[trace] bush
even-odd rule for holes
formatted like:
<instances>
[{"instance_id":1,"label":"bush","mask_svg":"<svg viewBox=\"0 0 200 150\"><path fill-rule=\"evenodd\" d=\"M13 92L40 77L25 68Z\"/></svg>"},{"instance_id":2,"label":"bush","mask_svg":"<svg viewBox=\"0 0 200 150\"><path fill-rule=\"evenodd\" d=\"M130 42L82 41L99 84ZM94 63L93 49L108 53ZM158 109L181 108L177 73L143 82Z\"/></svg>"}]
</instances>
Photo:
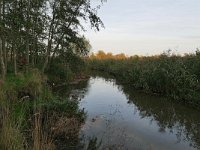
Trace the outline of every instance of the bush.
<instances>
[{"instance_id":1,"label":"bush","mask_svg":"<svg viewBox=\"0 0 200 150\"><path fill-rule=\"evenodd\" d=\"M67 82L71 80L73 76L73 74L71 70L68 65L65 65L61 63L56 63L58 64L52 64L48 70L48 75L50 80L56 82L56 83L61 82Z\"/></svg>"},{"instance_id":2,"label":"bush","mask_svg":"<svg viewBox=\"0 0 200 150\"><path fill-rule=\"evenodd\" d=\"M200 105L200 83L199 85L200 77L200 57L197 55L188 55L183 57L179 56L171 56L167 54L163 54L159 56L133 58L133 57L126 59L121 60L111 59L94 59L88 60L89 68L94 70L103 71L109 73L115 77L122 82L129 84L138 89L148 92L155 93L167 96L177 100L195 105Z\"/></svg>"}]
</instances>

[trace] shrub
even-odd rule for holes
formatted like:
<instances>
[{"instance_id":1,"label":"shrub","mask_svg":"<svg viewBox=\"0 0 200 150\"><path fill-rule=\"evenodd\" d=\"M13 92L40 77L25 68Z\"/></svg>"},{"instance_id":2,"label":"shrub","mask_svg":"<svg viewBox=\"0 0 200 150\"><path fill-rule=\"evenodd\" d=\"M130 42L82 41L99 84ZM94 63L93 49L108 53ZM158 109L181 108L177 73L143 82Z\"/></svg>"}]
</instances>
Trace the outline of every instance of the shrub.
<instances>
[{"instance_id":1,"label":"shrub","mask_svg":"<svg viewBox=\"0 0 200 150\"><path fill-rule=\"evenodd\" d=\"M132 57L128 59L119 60L113 59L94 59L88 60L89 68L96 70L103 71L109 73L115 77L122 82L129 84L138 89L142 89L144 91L148 92L161 94L183 102L190 103L196 105L200 103L199 98L200 100L200 83L199 85L200 77L200 57L197 55L188 55L183 57L166 54L163 54L159 56L145 57Z\"/></svg>"},{"instance_id":2,"label":"shrub","mask_svg":"<svg viewBox=\"0 0 200 150\"><path fill-rule=\"evenodd\" d=\"M48 70L48 75L50 80L56 82L68 82L71 78L72 80L73 74L71 70L68 65L65 65L61 63L57 63L59 64L52 64Z\"/></svg>"}]
</instances>

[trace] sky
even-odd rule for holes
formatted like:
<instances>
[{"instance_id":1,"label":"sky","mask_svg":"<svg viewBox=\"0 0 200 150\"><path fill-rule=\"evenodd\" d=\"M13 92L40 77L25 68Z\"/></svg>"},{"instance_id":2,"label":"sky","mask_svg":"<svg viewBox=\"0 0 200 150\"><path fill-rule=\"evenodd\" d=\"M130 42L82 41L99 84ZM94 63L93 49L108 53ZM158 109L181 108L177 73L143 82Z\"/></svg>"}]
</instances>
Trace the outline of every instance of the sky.
<instances>
[{"instance_id":1,"label":"sky","mask_svg":"<svg viewBox=\"0 0 200 150\"><path fill-rule=\"evenodd\" d=\"M96 52L99 50L103 50L106 52L111 52L115 54L120 53L124 53L128 55L154 55L159 54L170 49L175 53L179 54L190 53L195 53L196 48L200 48L200 0L107 0L98 12L98 14L101 18L105 25L105 29L101 29L100 32L96 32L88 27L86 34L85 32L86 37L90 42L92 46L92 52ZM93 1L93 6L97 5L97 0L90 0Z\"/></svg>"}]
</instances>

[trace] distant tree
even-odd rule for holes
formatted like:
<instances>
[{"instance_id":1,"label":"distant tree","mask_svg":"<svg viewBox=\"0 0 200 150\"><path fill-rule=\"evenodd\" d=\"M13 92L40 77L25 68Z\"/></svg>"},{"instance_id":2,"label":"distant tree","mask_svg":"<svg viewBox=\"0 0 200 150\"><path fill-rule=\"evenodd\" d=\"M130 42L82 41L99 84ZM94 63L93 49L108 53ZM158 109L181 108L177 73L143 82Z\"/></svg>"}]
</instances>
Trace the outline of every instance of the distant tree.
<instances>
[{"instance_id":1,"label":"distant tree","mask_svg":"<svg viewBox=\"0 0 200 150\"><path fill-rule=\"evenodd\" d=\"M196 55L199 56L200 56L200 49L198 47L196 50Z\"/></svg>"},{"instance_id":2,"label":"distant tree","mask_svg":"<svg viewBox=\"0 0 200 150\"><path fill-rule=\"evenodd\" d=\"M139 60L137 59L141 58L137 55L133 55L135 56L130 56L131 59Z\"/></svg>"},{"instance_id":3,"label":"distant tree","mask_svg":"<svg viewBox=\"0 0 200 150\"><path fill-rule=\"evenodd\" d=\"M106 58L106 54L103 50L99 50L96 55L96 56L98 59L102 59Z\"/></svg>"},{"instance_id":4,"label":"distant tree","mask_svg":"<svg viewBox=\"0 0 200 150\"><path fill-rule=\"evenodd\" d=\"M109 51L106 55L107 58L113 58L113 54L110 52Z\"/></svg>"},{"instance_id":5,"label":"distant tree","mask_svg":"<svg viewBox=\"0 0 200 150\"><path fill-rule=\"evenodd\" d=\"M127 56L123 53L115 55L115 58L118 59L125 59L126 57Z\"/></svg>"},{"instance_id":6,"label":"distant tree","mask_svg":"<svg viewBox=\"0 0 200 150\"><path fill-rule=\"evenodd\" d=\"M90 56L91 59L124 59L129 58L123 53L122 53L114 55L110 52L106 53L102 50L99 50L96 54L92 53Z\"/></svg>"}]
</instances>

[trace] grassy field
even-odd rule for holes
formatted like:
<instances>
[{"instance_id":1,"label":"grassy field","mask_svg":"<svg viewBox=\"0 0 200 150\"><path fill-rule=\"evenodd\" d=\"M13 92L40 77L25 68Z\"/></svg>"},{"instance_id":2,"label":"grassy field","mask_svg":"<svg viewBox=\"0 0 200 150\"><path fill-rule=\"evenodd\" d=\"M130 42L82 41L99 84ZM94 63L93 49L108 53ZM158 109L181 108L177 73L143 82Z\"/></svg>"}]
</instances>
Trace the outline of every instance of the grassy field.
<instances>
[{"instance_id":1,"label":"grassy field","mask_svg":"<svg viewBox=\"0 0 200 150\"><path fill-rule=\"evenodd\" d=\"M114 76L118 80L126 84L128 84L137 89L142 90L145 92L153 93L163 95L176 100L199 108L200 104L200 56L198 52L195 54L180 56L172 55L169 53L164 53L158 56L144 57L133 56L133 57L119 59L111 58L102 58L94 57L89 59L88 61L89 69L96 70L108 73Z\"/></svg>"}]
</instances>

